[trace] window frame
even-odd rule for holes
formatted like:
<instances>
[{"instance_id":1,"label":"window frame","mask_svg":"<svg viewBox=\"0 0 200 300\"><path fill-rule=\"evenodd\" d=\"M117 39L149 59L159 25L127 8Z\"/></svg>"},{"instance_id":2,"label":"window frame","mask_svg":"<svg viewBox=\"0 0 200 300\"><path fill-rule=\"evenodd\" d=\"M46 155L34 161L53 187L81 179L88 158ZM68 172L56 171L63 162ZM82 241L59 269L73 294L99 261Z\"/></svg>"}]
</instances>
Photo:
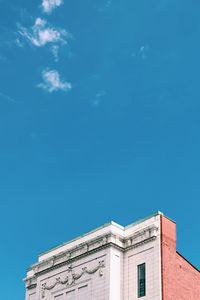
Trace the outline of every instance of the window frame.
<instances>
[{"instance_id":1,"label":"window frame","mask_svg":"<svg viewBox=\"0 0 200 300\"><path fill-rule=\"evenodd\" d=\"M146 296L146 263L142 263L137 266L137 294L138 298L141 298Z\"/></svg>"}]
</instances>

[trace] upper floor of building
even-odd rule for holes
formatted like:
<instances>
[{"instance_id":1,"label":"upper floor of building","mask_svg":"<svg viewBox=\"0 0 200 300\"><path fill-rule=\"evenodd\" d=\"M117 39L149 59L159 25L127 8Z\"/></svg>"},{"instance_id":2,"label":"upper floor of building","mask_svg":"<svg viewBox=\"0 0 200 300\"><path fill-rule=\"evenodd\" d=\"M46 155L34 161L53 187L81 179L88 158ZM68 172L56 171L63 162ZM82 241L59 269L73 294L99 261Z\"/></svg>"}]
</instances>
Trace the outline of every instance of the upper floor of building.
<instances>
[{"instance_id":1,"label":"upper floor of building","mask_svg":"<svg viewBox=\"0 0 200 300\"><path fill-rule=\"evenodd\" d=\"M144 300L181 300L185 299L196 300L200 295L200 282L199 271L180 255L176 250L176 223L164 216L160 211L150 216L125 227L113 222L104 225L73 240L63 244L39 255L38 262L30 267L25 280L26 284L26 299L29 300L99 300L134 300L141 298ZM184 292L177 293L178 291L177 286L183 287ZM195 289L191 286L191 282L197 286ZM187 292L185 289L186 282L188 283Z\"/></svg>"}]
</instances>

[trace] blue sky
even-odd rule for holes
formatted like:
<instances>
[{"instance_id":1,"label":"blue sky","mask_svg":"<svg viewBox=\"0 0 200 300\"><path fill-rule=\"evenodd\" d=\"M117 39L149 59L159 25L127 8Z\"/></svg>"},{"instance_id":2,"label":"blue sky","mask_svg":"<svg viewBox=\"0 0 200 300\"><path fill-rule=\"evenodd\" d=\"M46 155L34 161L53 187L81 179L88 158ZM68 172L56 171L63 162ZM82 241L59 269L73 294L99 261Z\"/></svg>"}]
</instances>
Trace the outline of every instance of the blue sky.
<instances>
[{"instance_id":1,"label":"blue sky","mask_svg":"<svg viewBox=\"0 0 200 300\"><path fill-rule=\"evenodd\" d=\"M51 1L0 0L0 154L1 248L1 297L5 300L17 300L24 299L24 286L22 281L27 267L35 262L39 253L81 234L110 220L126 225L159 209L178 223L178 250L200 268L199 254L200 168L200 42L199 1L148 0L55 0Z\"/></svg>"}]
</instances>

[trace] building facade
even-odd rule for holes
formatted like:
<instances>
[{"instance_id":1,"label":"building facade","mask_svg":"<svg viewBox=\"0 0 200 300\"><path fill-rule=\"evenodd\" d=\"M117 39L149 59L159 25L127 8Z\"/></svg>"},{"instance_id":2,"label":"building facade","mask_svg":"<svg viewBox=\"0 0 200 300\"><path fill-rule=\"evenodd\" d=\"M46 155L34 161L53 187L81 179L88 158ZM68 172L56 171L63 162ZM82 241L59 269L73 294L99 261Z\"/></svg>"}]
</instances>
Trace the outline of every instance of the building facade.
<instances>
[{"instance_id":1,"label":"building facade","mask_svg":"<svg viewBox=\"0 0 200 300\"><path fill-rule=\"evenodd\" d=\"M159 212L151 216L128 226L124 227L112 222L60 246L40 255L37 263L30 267L25 280L26 286L26 300L135 300L140 298L144 300L196 300L200 299L200 272L176 251L176 224L171 220Z\"/></svg>"}]
</instances>

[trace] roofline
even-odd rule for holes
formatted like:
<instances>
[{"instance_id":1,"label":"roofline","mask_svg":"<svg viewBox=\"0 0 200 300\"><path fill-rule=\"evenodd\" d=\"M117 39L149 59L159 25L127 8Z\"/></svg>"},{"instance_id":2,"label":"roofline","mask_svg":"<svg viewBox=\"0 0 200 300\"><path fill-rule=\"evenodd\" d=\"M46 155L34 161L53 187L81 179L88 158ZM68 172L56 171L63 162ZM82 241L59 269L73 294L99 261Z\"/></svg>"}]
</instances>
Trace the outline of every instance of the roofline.
<instances>
[{"instance_id":1,"label":"roofline","mask_svg":"<svg viewBox=\"0 0 200 300\"><path fill-rule=\"evenodd\" d=\"M200 270L187 259L179 252L177 251L175 252L182 258L192 267L197 271L200 273Z\"/></svg>"},{"instance_id":2,"label":"roofline","mask_svg":"<svg viewBox=\"0 0 200 300\"><path fill-rule=\"evenodd\" d=\"M94 229L87 232L72 239L68 241L53 247L46 251L40 253L39 256L39 257L48 253L61 247L69 244L77 240L86 236L102 229L111 225L115 225L114 226L119 228L123 230L124 230L124 227L117 223L113 221L109 221L111 222L108 222Z\"/></svg>"},{"instance_id":3,"label":"roofline","mask_svg":"<svg viewBox=\"0 0 200 300\"><path fill-rule=\"evenodd\" d=\"M125 229L127 229L133 226L143 222L155 216L159 215L164 216L164 214L160 211L156 211L156 212L144 218L140 219L139 220L132 223L126 226L125 225Z\"/></svg>"},{"instance_id":4,"label":"roofline","mask_svg":"<svg viewBox=\"0 0 200 300\"><path fill-rule=\"evenodd\" d=\"M175 221L169 217L164 215L162 216L169 220L175 224L176 224L176 221Z\"/></svg>"},{"instance_id":5,"label":"roofline","mask_svg":"<svg viewBox=\"0 0 200 300\"><path fill-rule=\"evenodd\" d=\"M50 248L49 250L42 252L37 256L40 257L44 255L49 253L50 252L60 248L71 243L76 241L77 240L95 232L106 227L111 226L109 225L113 225L116 227L121 228L119 229L124 230L143 222L155 216L159 215L164 216L163 212L157 211L156 212L144 218L140 219L139 220L134 222L129 225L125 226L123 226L113 221L108 222L94 229L83 234L78 236L75 238L63 243L56 246Z\"/></svg>"}]
</instances>

